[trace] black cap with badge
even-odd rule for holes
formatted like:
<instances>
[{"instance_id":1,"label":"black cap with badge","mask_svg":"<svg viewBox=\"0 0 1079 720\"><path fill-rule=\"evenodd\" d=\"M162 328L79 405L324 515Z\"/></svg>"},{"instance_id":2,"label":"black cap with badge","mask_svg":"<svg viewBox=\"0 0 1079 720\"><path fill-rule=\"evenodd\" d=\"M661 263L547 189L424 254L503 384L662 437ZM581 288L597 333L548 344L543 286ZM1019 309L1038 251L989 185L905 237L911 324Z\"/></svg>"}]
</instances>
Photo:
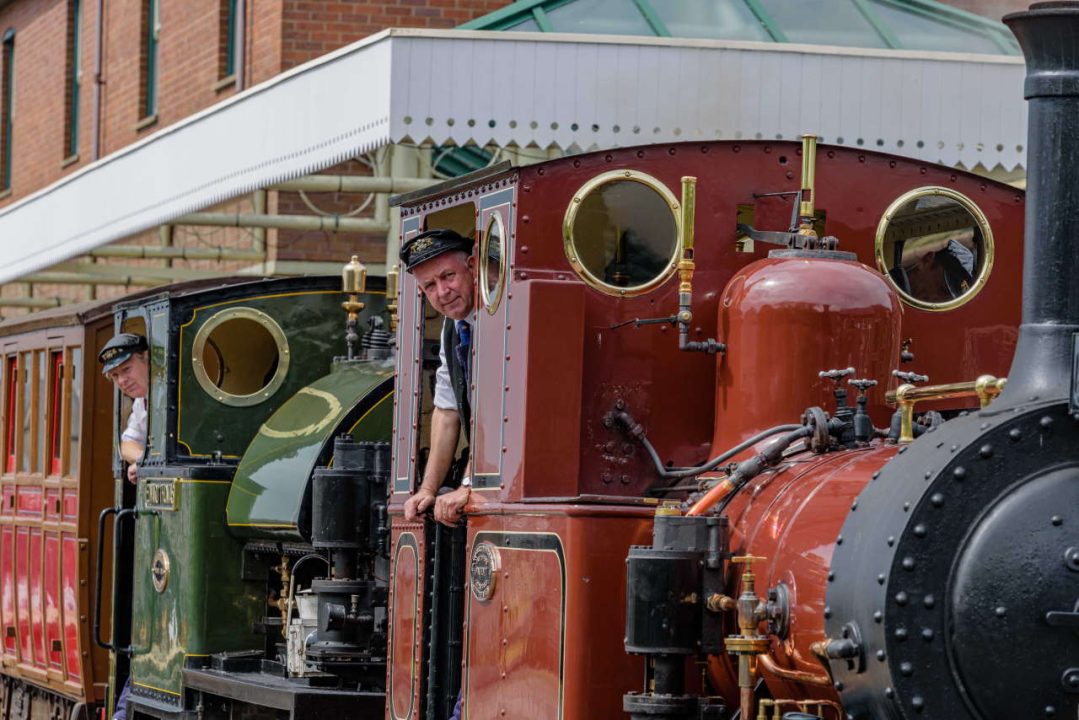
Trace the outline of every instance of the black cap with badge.
<instances>
[{"instance_id":1,"label":"black cap with badge","mask_svg":"<svg viewBox=\"0 0 1079 720\"><path fill-rule=\"evenodd\" d=\"M103 366L102 373L107 374L128 360L131 356L148 350L148 345L145 336L130 333L120 333L111 338L100 352L98 358Z\"/></svg>"},{"instance_id":2,"label":"black cap with badge","mask_svg":"<svg viewBox=\"0 0 1079 720\"><path fill-rule=\"evenodd\" d=\"M411 272L416 266L446 252L453 251L471 252L473 245L473 240L463 236L451 229L431 229L417 235L409 240L402 246L399 256L407 271Z\"/></svg>"}]
</instances>

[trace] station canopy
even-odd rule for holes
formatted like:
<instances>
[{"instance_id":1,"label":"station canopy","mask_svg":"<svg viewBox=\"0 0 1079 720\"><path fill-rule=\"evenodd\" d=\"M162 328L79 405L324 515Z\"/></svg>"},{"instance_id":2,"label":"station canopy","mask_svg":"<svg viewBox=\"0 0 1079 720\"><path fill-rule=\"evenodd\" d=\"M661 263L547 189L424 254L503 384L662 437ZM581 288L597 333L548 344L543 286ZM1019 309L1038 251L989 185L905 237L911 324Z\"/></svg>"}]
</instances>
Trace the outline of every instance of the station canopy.
<instances>
[{"instance_id":1,"label":"station canopy","mask_svg":"<svg viewBox=\"0 0 1079 720\"><path fill-rule=\"evenodd\" d=\"M797 139L804 132L814 132L825 142L900 154L951 165L1021 170L1026 140L1026 108L1022 97L1023 63L1003 25L920 0L589 0L536 2L525 0L455 30L387 30L277 76L103 158L0 210L0 284L259 188L323 170L351 157L391 144L557 148L567 152L652 143L725 139Z\"/></svg>"},{"instance_id":2,"label":"station canopy","mask_svg":"<svg viewBox=\"0 0 1079 720\"><path fill-rule=\"evenodd\" d=\"M505 8L462 25L462 29L472 29L633 35L810 44L857 47L1020 55L1018 44L1004 24L930 0L521 0Z\"/></svg>"}]
</instances>

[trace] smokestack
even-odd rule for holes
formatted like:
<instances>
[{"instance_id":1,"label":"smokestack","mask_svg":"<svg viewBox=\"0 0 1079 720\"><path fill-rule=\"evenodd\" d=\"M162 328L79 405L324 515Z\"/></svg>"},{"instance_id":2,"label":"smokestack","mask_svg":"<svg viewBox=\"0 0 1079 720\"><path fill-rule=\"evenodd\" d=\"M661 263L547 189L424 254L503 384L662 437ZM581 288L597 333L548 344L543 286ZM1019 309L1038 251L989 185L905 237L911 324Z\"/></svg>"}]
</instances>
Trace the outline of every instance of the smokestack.
<instances>
[{"instance_id":1,"label":"smokestack","mask_svg":"<svg viewBox=\"0 0 1079 720\"><path fill-rule=\"evenodd\" d=\"M1024 96L1029 101L1027 155L1027 194L1025 226L1022 321L1017 348L1004 393L991 410L995 411L1030 401L1066 398L1072 369L1074 337L1079 330L1079 2L1061 1L1034 3L1028 11L1011 14L1004 18L1023 50L1027 67Z\"/></svg>"}]
</instances>

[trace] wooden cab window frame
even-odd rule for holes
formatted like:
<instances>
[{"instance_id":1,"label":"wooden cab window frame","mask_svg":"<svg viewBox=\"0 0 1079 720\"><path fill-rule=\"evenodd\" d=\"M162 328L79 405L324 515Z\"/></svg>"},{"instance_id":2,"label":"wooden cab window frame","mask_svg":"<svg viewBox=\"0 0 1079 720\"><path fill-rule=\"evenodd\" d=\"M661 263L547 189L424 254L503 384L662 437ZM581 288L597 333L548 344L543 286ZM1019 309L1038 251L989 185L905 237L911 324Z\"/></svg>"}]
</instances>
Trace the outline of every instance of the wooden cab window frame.
<instances>
[{"instance_id":1,"label":"wooden cab window frame","mask_svg":"<svg viewBox=\"0 0 1079 720\"><path fill-rule=\"evenodd\" d=\"M18 355L13 353L4 356L4 422L3 433L4 451L3 474L11 474L15 472L17 457L17 441L16 426L20 416L18 401Z\"/></svg>"},{"instance_id":2,"label":"wooden cab window frame","mask_svg":"<svg viewBox=\"0 0 1079 720\"><path fill-rule=\"evenodd\" d=\"M45 397L46 426L46 449L44 474L51 476L59 476L64 474L65 465L64 460L64 432L66 416L66 402L68 395L65 379L65 355L62 347L48 349L47 376L47 393Z\"/></svg>"}]
</instances>

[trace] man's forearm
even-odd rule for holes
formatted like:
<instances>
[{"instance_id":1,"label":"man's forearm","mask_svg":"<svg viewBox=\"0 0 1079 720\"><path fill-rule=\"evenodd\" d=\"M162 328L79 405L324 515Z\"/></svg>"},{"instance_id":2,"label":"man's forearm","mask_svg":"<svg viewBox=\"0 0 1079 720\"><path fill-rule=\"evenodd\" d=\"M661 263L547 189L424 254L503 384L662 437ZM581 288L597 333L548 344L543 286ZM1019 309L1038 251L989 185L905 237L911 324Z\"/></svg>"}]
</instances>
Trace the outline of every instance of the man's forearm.
<instances>
[{"instance_id":1,"label":"man's forearm","mask_svg":"<svg viewBox=\"0 0 1079 720\"><path fill-rule=\"evenodd\" d=\"M431 442L430 451L421 486L433 494L437 492L450 468L457 445L460 429L460 422L458 412L435 407L432 417Z\"/></svg>"},{"instance_id":2,"label":"man's forearm","mask_svg":"<svg viewBox=\"0 0 1079 720\"><path fill-rule=\"evenodd\" d=\"M144 446L139 443L129 440L123 440L120 444L120 453L122 458L130 464L138 463L142 459L144 452Z\"/></svg>"}]
</instances>

